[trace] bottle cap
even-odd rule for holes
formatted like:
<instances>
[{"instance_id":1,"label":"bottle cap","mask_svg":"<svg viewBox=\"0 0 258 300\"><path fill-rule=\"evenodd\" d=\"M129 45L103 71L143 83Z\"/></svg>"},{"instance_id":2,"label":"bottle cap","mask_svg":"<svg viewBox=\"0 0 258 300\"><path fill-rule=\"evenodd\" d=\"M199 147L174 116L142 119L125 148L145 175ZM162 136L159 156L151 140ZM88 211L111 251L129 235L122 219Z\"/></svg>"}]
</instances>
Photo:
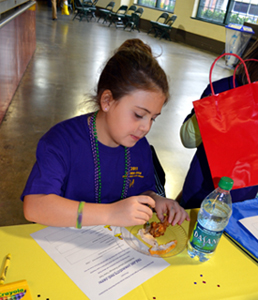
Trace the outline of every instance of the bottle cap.
<instances>
[{"instance_id":1,"label":"bottle cap","mask_svg":"<svg viewBox=\"0 0 258 300\"><path fill-rule=\"evenodd\" d=\"M218 185L219 185L219 187L225 190L231 190L233 186L234 182L231 178L227 177L221 177L221 178Z\"/></svg>"}]
</instances>

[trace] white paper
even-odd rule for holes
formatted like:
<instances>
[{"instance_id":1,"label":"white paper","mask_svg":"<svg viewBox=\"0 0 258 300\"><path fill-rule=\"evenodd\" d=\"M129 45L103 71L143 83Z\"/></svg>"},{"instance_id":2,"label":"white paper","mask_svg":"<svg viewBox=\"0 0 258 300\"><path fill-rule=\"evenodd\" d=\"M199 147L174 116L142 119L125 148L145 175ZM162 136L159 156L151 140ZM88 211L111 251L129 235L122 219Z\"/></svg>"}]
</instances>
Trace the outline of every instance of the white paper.
<instances>
[{"instance_id":1,"label":"white paper","mask_svg":"<svg viewBox=\"0 0 258 300\"><path fill-rule=\"evenodd\" d=\"M256 238L257 240L258 238L258 216L252 216L254 217L250 217L239 220L239 222L241 222Z\"/></svg>"},{"instance_id":2,"label":"white paper","mask_svg":"<svg viewBox=\"0 0 258 300\"><path fill-rule=\"evenodd\" d=\"M120 233L120 227L89 226L91 227L84 227L80 230L69 228L48 227L32 234L31 235L43 249L90 299L99 300L109 300L118 299L161 271L170 265L166 261L160 258L154 258L138 252L129 247L125 241L120 237L115 235Z\"/></svg>"}]
</instances>

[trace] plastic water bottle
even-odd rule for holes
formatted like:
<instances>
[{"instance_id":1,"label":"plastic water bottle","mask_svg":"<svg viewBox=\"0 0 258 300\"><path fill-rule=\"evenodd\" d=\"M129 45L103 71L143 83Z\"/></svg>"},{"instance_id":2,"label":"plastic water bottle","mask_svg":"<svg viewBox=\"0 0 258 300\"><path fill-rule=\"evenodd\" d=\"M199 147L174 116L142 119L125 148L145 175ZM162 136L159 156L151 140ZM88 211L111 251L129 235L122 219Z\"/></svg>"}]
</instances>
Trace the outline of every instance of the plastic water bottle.
<instances>
[{"instance_id":1,"label":"plastic water bottle","mask_svg":"<svg viewBox=\"0 0 258 300\"><path fill-rule=\"evenodd\" d=\"M197 257L201 262L209 260L214 253L224 229L228 223L230 217L232 212L232 202L230 192L233 186L233 179L226 177L222 177L219 182L218 187L203 200L201 207L198 213L197 221L187 246L188 248L188 253L191 258Z\"/></svg>"}]
</instances>

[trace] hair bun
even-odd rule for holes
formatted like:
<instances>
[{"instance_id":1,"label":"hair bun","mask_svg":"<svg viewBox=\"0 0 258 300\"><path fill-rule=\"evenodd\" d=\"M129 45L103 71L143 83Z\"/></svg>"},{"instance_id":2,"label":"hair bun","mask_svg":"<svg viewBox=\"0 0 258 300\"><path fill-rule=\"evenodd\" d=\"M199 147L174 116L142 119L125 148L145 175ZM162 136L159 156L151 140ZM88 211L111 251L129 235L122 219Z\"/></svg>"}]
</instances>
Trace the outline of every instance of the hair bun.
<instances>
[{"instance_id":1,"label":"hair bun","mask_svg":"<svg viewBox=\"0 0 258 300\"><path fill-rule=\"evenodd\" d=\"M129 39L124 42L117 50L117 52L122 51L128 50L135 51L139 51L147 53L151 55L152 55L152 51L150 46L145 43L141 40L136 38L137 39Z\"/></svg>"}]
</instances>

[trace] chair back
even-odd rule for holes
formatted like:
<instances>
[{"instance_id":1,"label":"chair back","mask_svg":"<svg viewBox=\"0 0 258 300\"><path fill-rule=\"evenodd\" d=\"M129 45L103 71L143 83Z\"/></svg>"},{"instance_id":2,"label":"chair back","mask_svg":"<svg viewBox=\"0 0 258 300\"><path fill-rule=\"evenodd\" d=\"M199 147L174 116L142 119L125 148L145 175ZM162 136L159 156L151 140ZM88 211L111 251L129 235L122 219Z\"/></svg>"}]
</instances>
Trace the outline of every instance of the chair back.
<instances>
[{"instance_id":1,"label":"chair back","mask_svg":"<svg viewBox=\"0 0 258 300\"><path fill-rule=\"evenodd\" d=\"M135 5L131 5L133 6L130 6L126 12L126 17L130 18L132 14L133 13L137 10L137 6Z\"/></svg>"},{"instance_id":2,"label":"chair back","mask_svg":"<svg viewBox=\"0 0 258 300\"><path fill-rule=\"evenodd\" d=\"M137 10L137 6L136 5L132 5L129 7L127 12L135 12Z\"/></svg>"},{"instance_id":3,"label":"chair back","mask_svg":"<svg viewBox=\"0 0 258 300\"><path fill-rule=\"evenodd\" d=\"M79 1L81 0L74 0L74 4L76 9L81 8L83 8L83 6L81 2Z\"/></svg>"},{"instance_id":4,"label":"chair back","mask_svg":"<svg viewBox=\"0 0 258 300\"><path fill-rule=\"evenodd\" d=\"M97 5L98 0L93 0L95 1L90 0L86 0L88 1L83 2L86 7L95 7L96 3Z\"/></svg>"},{"instance_id":5,"label":"chair back","mask_svg":"<svg viewBox=\"0 0 258 300\"><path fill-rule=\"evenodd\" d=\"M128 8L128 6L127 5L124 5L120 6L116 12L116 14L125 14Z\"/></svg>"},{"instance_id":6,"label":"chair back","mask_svg":"<svg viewBox=\"0 0 258 300\"><path fill-rule=\"evenodd\" d=\"M92 0L88 0L83 2L85 6L86 5L92 5L93 1L92 3Z\"/></svg>"},{"instance_id":7,"label":"chair back","mask_svg":"<svg viewBox=\"0 0 258 300\"><path fill-rule=\"evenodd\" d=\"M106 9L112 11L113 11L114 5L115 7L115 3L116 2L113 1L109 2L105 8Z\"/></svg>"},{"instance_id":8,"label":"chair back","mask_svg":"<svg viewBox=\"0 0 258 300\"><path fill-rule=\"evenodd\" d=\"M140 15L136 14L137 13L132 13L131 18L131 22L137 26L138 28L140 17Z\"/></svg>"},{"instance_id":9,"label":"chair back","mask_svg":"<svg viewBox=\"0 0 258 300\"><path fill-rule=\"evenodd\" d=\"M177 19L177 15L174 15L170 17L166 23L167 25L172 26L176 19Z\"/></svg>"},{"instance_id":10,"label":"chair back","mask_svg":"<svg viewBox=\"0 0 258 300\"><path fill-rule=\"evenodd\" d=\"M144 9L143 8L139 8L134 12L140 16L138 17L141 17L144 11Z\"/></svg>"},{"instance_id":11,"label":"chair back","mask_svg":"<svg viewBox=\"0 0 258 300\"><path fill-rule=\"evenodd\" d=\"M161 14L156 21L162 23L166 23L169 17L169 14L165 12Z\"/></svg>"}]
</instances>

